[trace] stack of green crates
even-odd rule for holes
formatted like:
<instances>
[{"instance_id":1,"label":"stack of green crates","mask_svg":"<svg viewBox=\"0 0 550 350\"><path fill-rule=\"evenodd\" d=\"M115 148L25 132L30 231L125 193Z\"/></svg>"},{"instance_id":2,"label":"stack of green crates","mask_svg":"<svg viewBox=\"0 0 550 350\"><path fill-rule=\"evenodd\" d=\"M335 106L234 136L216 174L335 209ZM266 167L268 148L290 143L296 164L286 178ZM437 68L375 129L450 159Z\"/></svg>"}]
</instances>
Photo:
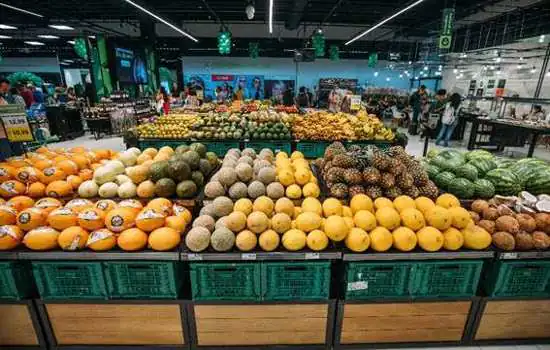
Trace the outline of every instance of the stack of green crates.
<instances>
[{"instance_id":1,"label":"stack of green crates","mask_svg":"<svg viewBox=\"0 0 550 350\"><path fill-rule=\"evenodd\" d=\"M504 297L521 296L550 296L550 261L546 260L498 260L493 262L487 267L484 282L484 289L487 294L491 296L500 296Z\"/></svg>"},{"instance_id":2,"label":"stack of green crates","mask_svg":"<svg viewBox=\"0 0 550 350\"><path fill-rule=\"evenodd\" d=\"M290 140L285 141L283 140L267 140L257 141L253 140L251 141L247 141L243 144L245 148L251 148L258 152L265 148L270 149L275 153L280 152L285 152L289 154L291 153L292 149Z\"/></svg>"},{"instance_id":3,"label":"stack of green crates","mask_svg":"<svg viewBox=\"0 0 550 350\"><path fill-rule=\"evenodd\" d=\"M0 299L9 300L19 300L30 297L33 293L34 289L34 284L32 276L32 272L30 264L25 262L5 261L0 261Z\"/></svg>"}]
</instances>

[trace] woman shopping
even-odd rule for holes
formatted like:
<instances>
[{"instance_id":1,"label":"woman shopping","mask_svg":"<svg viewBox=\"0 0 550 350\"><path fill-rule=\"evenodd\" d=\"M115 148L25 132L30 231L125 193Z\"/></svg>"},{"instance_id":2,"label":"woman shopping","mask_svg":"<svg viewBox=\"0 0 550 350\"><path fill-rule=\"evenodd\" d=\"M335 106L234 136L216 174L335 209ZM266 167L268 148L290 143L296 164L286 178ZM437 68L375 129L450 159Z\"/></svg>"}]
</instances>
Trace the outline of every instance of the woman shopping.
<instances>
[{"instance_id":1,"label":"woman shopping","mask_svg":"<svg viewBox=\"0 0 550 350\"><path fill-rule=\"evenodd\" d=\"M442 124L441 129L435 143L439 146L443 140L443 147L448 147L448 143L458 122L458 119L461 106L460 107L462 98L459 93L454 93L450 98L448 103L446 104L445 109L442 116Z\"/></svg>"}]
</instances>

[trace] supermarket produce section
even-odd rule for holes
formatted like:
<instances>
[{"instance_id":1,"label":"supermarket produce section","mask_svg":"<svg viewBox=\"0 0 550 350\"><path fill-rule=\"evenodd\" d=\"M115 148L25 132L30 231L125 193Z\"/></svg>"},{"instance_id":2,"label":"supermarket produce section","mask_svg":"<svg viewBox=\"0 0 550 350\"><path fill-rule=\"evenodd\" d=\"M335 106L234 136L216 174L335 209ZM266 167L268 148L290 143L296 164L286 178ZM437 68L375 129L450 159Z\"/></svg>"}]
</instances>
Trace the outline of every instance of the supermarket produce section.
<instances>
[{"instance_id":1,"label":"supermarket produce section","mask_svg":"<svg viewBox=\"0 0 550 350\"><path fill-rule=\"evenodd\" d=\"M393 142L394 135L373 121L364 128L354 128L354 123L370 123L367 115L343 122L345 116L310 116L343 127L334 131L333 140L349 138L348 143L324 139L323 147L308 155L295 142L279 147L289 133L303 133L303 139L315 146L315 132L307 119L288 121L285 110L274 114L260 110L243 119L205 119L204 125L192 127L175 117L163 117L161 124L149 124L141 129L142 135L181 137L179 142L158 147L146 143L119 153L106 149L59 149L42 147L22 157L9 158L0 165L0 347L12 349L159 348L293 347L297 349L312 349L522 343L547 343L550 339L550 175L550 166L542 161L497 158L485 151L459 152L451 150L430 153L425 159L414 158ZM252 147L237 138L232 141L184 140L187 131L196 137L212 133L267 134ZM207 124L227 123L220 131ZM365 134L366 141L352 136Z\"/></svg>"}]
</instances>

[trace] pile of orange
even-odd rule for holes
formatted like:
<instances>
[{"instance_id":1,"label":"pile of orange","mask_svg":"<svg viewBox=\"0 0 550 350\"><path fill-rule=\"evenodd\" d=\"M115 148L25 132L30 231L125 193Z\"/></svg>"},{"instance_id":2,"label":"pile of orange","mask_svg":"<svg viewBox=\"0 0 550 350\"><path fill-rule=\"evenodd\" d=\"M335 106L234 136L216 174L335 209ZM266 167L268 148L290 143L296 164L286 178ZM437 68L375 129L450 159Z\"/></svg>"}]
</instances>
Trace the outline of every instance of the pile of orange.
<instances>
[{"instance_id":1,"label":"pile of orange","mask_svg":"<svg viewBox=\"0 0 550 350\"><path fill-rule=\"evenodd\" d=\"M81 146L67 150L58 150L42 147L32 153L28 153L23 157L14 157L0 163L0 197L5 199L25 195L35 199L45 197L64 198L74 193L83 181L92 179L94 169L100 166L102 161L116 158L116 153L108 149L89 151Z\"/></svg>"},{"instance_id":2,"label":"pile of orange","mask_svg":"<svg viewBox=\"0 0 550 350\"><path fill-rule=\"evenodd\" d=\"M171 250L178 246L187 226L192 222L192 216L189 210L164 198L152 199L145 207L139 201L130 199L117 203L106 199L95 202L80 198L71 200L64 205L58 198L46 197L36 201L29 196L20 195L10 198L7 202L0 200L0 250L10 250L22 244L32 250L44 251L59 248L70 251L80 250L86 248L96 251L104 251L113 249L117 246L124 251L138 251L147 247L159 251Z\"/></svg>"}]
</instances>

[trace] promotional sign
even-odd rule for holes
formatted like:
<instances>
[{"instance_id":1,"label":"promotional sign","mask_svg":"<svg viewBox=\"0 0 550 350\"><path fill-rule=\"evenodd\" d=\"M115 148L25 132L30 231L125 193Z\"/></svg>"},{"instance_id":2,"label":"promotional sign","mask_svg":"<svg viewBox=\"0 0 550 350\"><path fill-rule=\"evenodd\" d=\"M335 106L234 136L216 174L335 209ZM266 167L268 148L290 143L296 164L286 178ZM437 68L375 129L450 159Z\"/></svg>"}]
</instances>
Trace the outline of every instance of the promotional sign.
<instances>
[{"instance_id":1,"label":"promotional sign","mask_svg":"<svg viewBox=\"0 0 550 350\"><path fill-rule=\"evenodd\" d=\"M244 99L260 100L264 99L264 76L258 75L242 75L220 74L213 74L209 75L205 74L197 74L195 75L184 76L184 81L185 85L191 84L192 87L201 86L204 94L205 99L214 99L216 89L219 88L228 93L232 89L233 94L237 92L241 88Z\"/></svg>"},{"instance_id":2,"label":"promotional sign","mask_svg":"<svg viewBox=\"0 0 550 350\"><path fill-rule=\"evenodd\" d=\"M361 96L359 95L352 95L351 98L351 103L350 110L353 111L359 111L361 106Z\"/></svg>"},{"instance_id":3,"label":"promotional sign","mask_svg":"<svg viewBox=\"0 0 550 350\"><path fill-rule=\"evenodd\" d=\"M455 10L454 8L447 8L443 10L443 15L442 26L439 39L439 49L450 49L451 45L453 30L454 28Z\"/></svg>"},{"instance_id":4,"label":"promotional sign","mask_svg":"<svg viewBox=\"0 0 550 350\"><path fill-rule=\"evenodd\" d=\"M5 106L0 106L0 117L3 123L4 127L7 137L10 142L26 142L34 140L31 129L29 124L23 107L16 105L7 105Z\"/></svg>"},{"instance_id":5,"label":"promotional sign","mask_svg":"<svg viewBox=\"0 0 550 350\"><path fill-rule=\"evenodd\" d=\"M277 104L283 104L283 100L284 92L289 88L292 92L292 96L294 96L295 82L294 80L265 80L265 99L271 99Z\"/></svg>"}]
</instances>

